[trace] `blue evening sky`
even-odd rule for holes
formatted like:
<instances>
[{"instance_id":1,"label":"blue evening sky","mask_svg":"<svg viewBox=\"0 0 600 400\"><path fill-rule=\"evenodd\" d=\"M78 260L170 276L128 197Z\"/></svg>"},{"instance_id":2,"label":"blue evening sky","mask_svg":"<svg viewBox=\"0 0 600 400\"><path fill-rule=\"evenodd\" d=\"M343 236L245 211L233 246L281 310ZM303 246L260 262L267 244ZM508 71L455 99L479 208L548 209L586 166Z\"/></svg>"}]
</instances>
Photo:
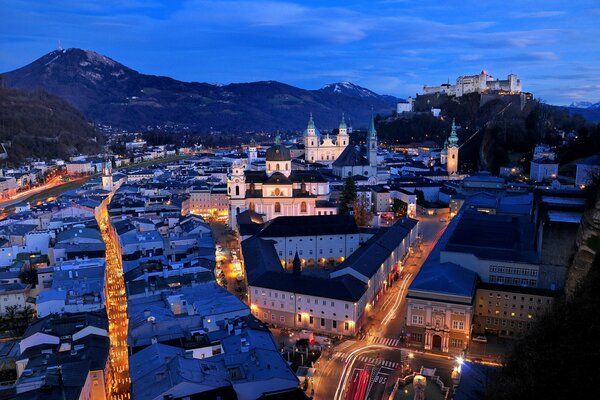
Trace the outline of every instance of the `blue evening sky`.
<instances>
[{"instance_id":1,"label":"blue evening sky","mask_svg":"<svg viewBox=\"0 0 600 400\"><path fill-rule=\"evenodd\" d=\"M335 81L350 81L378 92L406 97L420 91L423 84L439 84L462 74L474 74L486 69L493 77L505 78L511 71L523 79L524 89L553 104L568 104L574 101L600 102L600 1L555 1L417 0L327 1L299 1L105 0L101 1L67 0L25 1L3 0L0 4L0 71L8 71L24 65L56 48L59 40L64 48L77 47L99 52L143 73L166 75L180 80L219 83L276 80L309 89L314 89Z\"/></svg>"}]
</instances>

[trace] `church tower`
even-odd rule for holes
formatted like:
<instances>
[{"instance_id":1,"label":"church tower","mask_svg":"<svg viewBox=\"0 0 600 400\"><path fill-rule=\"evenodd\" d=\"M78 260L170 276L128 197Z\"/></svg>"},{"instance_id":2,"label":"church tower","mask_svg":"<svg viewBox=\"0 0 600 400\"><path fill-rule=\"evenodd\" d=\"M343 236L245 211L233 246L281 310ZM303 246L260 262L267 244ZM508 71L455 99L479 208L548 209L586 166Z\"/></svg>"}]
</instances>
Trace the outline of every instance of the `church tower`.
<instances>
[{"instance_id":1,"label":"church tower","mask_svg":"<svg viewBox=\"0 0 600 400\"><path fill-rule=\"evenodd\" d=\"M256 144L254 139L252 139L249 146L248 151L248 162L246 168L246 169L250 170L251 168L251 164L255 161L256 161L258 157Z\"/></svg>"},{"instance_id":2,"label":"church tower","mask_svg":"<svg viewBox=\"0 0 600 400\"><path fill-rule=\"evenodd\" d=\"M447 164L448 148L448 141L446 138L444 145L444 146L440 153L440 163L441 165L445 165Z\"/></svg>"},{"instance_id":3,"label":"church tower","mask_svg":"<svg viewBox=\"0 0 600 400\"><path fill-rule=\"evenodd\" d=\"M245 199L245 165L239 160L234 160L232 167L232 171L230 176L228 180L228 192L231 199Z\"/></svg>"},{"instance_id":4,"label":"church tower","mask_svg":"<svg viewBox=\"0 0 600 400\"><path fill-rule=\"evenodd\" d=\"M447 154L447 171L449 175L453 175L457 174L458 170L458 152L459 154L458 138L456 132L456 126L453 118L452 124L451 131L450 135L448 139Z\"/></svg>"},{"instance_id":5,"label":"church tower","mask_svg":"<svg viewBox=\"0 0 600 400\"><path fill-rule=\"evenodd\" d=\"M102 169L102 189L106 191L112 191L113 189L112 167L110 159L106 159L103 164Z\"/></svg>"},{"instance_id":6,"label":"church tower","mask_svg":"<svg viewBox=\"0 0 600 400\"><path fill-rule=\"evenodd\" d=\"M374 121L374 117L372 115L370 126L368 130L367 139L367 157L370 166L377 166L377 133L375 129Z\"/></svg>"},{"instance_id":7,"label":"church tower","mask_svg":"<svg viewBox=\"0 0 600 400\"><path fill-rule=\"evenodd\" d=\"M318 136L316 128L313 120L312 113L310 113L309 121L305 133L305 160L308 162L316 162L318 159L317 155L320 142L320 137Z\"/></svg>"},{"instance_id":8,"label":"church tower","mask_svg":"<svg viewBox=\"0 0 600 400\"><path fill-rule=\"evenodd\" d=\"M346 147L349 143L349 137L346 123L344 118L344 114L342 112L342 119L339 126L339 131L337 136L336 145L339 147Z\"/></svg>"}]
</instances>

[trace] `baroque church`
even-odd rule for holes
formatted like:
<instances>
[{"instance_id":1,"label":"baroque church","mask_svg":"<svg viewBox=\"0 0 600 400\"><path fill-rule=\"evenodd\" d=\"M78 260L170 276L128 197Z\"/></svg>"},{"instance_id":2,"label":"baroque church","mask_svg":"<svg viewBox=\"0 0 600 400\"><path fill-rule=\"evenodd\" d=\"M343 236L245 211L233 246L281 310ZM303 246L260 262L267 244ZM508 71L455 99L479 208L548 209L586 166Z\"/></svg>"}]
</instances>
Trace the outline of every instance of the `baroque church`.
<instances>
[{"instance_id":1,"label":"baroque church","mask_svg":"<svg viewBox=\"0 0 600 400\"><path fill-rule=\"evenodd\" d=\"M339 156L349 144L350 140L348 128L343 115L339 127L339 131L334 140L328 133L324 137L316 127L311 112L307 128L304 133L305 157L306 162L311 163L318 163L328 165L332 164Z\"/></svg>"},{"instance_id":2,"label":"baroque church","mask_svg":"<svg viewBox=\"0 0 600 400\"><path fill-rule=\"evenodd\" d=\"M249 210L262 215L262 219L266 221L281 216L328 215L337 213L336 207L329 202L330 192L329 183L318 170L292 170L292 157L289 149L283 145L278 137L274 146L270 147L266 153L266 169L258 171L247 170L245 160L236 160L232 166L232 171L227 181L227 188L229 200L229 225L234 229L237 225L237 215ZM311 116L312 133L316 135Z\"/></svg>"}]
</instances>

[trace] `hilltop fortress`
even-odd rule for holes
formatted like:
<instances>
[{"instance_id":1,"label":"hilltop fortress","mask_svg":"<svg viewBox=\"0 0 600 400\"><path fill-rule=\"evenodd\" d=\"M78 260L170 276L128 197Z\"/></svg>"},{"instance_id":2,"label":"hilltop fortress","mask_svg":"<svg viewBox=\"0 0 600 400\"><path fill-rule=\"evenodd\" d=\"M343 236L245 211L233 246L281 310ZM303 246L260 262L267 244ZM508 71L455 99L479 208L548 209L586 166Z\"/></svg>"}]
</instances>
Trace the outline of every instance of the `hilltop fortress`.
<instances>
[{"instance_id":1,"label":"hilltop fortress","mask_svg":"<svg viewBox=\"0 0 600 400\"><path fill-rule=\"evenodd\" d=\"M438 86L432 86L424 85L423 90L423 94L430 94L441 93L453 96L459 97L465 94L477 92L477 93L500 92L504 94L518 94L522 92L522 81L514 74L509 74L506 80L495 79L484 70L480 74L476 75L459 76L456 80L456 84L452 86L449 82Z\"/></svg>"}]
</instances>

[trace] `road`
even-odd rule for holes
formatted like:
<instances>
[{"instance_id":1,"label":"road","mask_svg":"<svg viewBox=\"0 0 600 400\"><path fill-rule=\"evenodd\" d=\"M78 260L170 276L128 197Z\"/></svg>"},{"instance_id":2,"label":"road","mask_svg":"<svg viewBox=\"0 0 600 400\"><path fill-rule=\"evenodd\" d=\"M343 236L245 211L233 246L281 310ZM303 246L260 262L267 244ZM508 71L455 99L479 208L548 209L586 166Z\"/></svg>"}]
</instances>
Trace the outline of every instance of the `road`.
<instances>
[{"instance_id":1,"label":"road","mask_svg":"<svg viewBox=\"0 0 600 400\"><path fill-rule=\"evenodd\" d=\"M317 366L317 374L314 380L315 399L331 399L340 400L349 398L358 399L380 400L388 396L402 369L409 366L416 371L422 366L437 369L446 385L450 385L450 374L456 363L452 357L422 353L402 348L401 336L405 327L406 304L405 300L408 288L419 271L421 266L437 242L448 223L440 219L447 219L446 215L419 217L422 236L420 248L409 256L404 264L402 277L385 292L385 299L377 306L363 328L364 336L343 342L320 360ZM361 382L368 373L368 381L367 386L361 386Z\"/></svg>"},{"instance_id":2,"label":"road","mask_svg":"<svg viewBox=\"0 0 600 400\"><path fill-rule=\"evenodd\" d=\"M105 287L106 308L109 322L109 332L110 344L109 355L112 371L107 378L107 390L108 398L114 400L123 400L130 399L130 382L127 339L128 327L127 298L124 281L121 252L117 235L111 224L107 206L112 195L103 204L97 219L106 248Z\"/></svg>"},{"instance_id":3,"label":"road","mask_svg":"<svg viewBox=\"0 0 600 400\"><path fill-rule=\"evenodd\" d=\"M4 208L12 206L23 202L32 196L41 192L64 185L68 184L69 182L64 182L61 177L55 177L45 184L16 194L9 199L0 202L0 208ZM79 179L74 179L70 182L78 180L82 178L77 178Z\"/></svg>"}]
</instances>

